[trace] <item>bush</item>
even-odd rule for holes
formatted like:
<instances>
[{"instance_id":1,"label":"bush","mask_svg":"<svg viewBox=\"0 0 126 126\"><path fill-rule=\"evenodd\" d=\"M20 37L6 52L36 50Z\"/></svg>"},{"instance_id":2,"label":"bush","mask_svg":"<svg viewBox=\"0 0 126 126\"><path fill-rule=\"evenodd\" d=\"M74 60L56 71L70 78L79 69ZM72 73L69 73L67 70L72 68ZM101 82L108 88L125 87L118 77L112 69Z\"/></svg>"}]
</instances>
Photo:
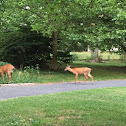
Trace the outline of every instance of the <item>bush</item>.
<instances>
[{"instance_id":1,"label":"bush","mask_svg":"<svg viewBox=\"0 0 126 126\"><path fill-rule=\"evenodd\" d=\"M8 62L10 62L15 66L20 67L20 65L23 69L23 66L34 66L38 63L41 68L44 64L46 64L47 61L51 59L50 55L51 51L51 47L50 42L53 41L49 38L45 37L42 36L42 34L32 31L31 32L29 27L25 27L17 31L8 33L4 33L0 41L0 60Z\"/></svg>"}]
</instances>

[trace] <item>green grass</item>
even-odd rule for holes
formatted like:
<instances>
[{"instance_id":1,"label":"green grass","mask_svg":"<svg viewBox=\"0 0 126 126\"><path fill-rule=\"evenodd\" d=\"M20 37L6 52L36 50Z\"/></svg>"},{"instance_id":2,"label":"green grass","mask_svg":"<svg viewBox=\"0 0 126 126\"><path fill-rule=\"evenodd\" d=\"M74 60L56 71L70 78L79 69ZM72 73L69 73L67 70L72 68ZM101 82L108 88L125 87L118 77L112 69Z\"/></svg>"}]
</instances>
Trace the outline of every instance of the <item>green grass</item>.
<instances>
[{"instance_id":1,"label":"green grass","mask_svg":"<svg viewBox=\"0 0 126 126\"><path fill-rule=\"evenodd\" d=\"M67 66L65 65L62 70L57 71L41 70L39 74L35 71L31 72L25 71L26 72L14 71L13 76L11 82L12 83L47 83L64 82L68 82L72 81L72 83L75 79L75 75L74 75L68 71L64 71L64 68ZM71 63L71 67L88 67L92 68L92 70L91 74L93 75L94 79L94 81L106 80L121 79L126 79L126 70L125 63L119 63L121 64L115 63L116 64L110 63L91 63L80 61L73 61L75 62ZM80 80L78 81L84 81L85 79L86 78L82 75L79 75L78 79ZM0 83L3 84L7 83L8 81L9 80L5 78L5 79L3 82L0 76ZM89 81L91 81L90 77L88 80Z\"/></svg>"},{"instance_id":2,"label":"green grass","mask_svg":"<svg viewBox=\"0 0 126 126\"><path fill-rule=\"evenodd\" d=\"M22 97L9 100L0 101L0 126L125 126L126 124L126 97L126 87L115 87L113 88L92 89L90 90L76 91L46 95L38 96L26 97Z\"/></svg>"},{"instance_id":3,"label":"green grass","mask_svg":"<svg viewBox=\"0 0 126 126\"><path fill-rule=\"evenodd\" d=\"M77 56L77 60L70 64L72 68L73 67L88 67L92 68L92 72L91 73L94 77L95 82L97 79L98 81L103 80L123 79L126 79L126 66L125 68L126 64L122 58L121 60L121 56L117 54L105 52L100 54L104 60L109 60L109 62L103 63L98 63L84 62L84 58L89 57L90 60L90 53L86 52L72 52L72 55ZM65 65L60 64L60 69L59 71L41 70L39 72L39 66L38 68L37 64L35 68L31 67L26 67L24 71L22 72L18 71L14 71L11 83L48 83L63 82L67 82L74 81L75 79L75 75L74 75L68 71L64 71L64 68L68 65L64 64ZM3 82L0 76L0 84L4 84L8 83L8 79L5 79ZM80 76L78 77L79 81L84 81L85 79L86 78L82 75L78 75ZM91 81L90 77L88 80ZM3 64L2 62L1 66Z\"/></svg>"},{"instance_id":4,"label":"green grass","mask_svg":"<svg viewBox=\"0 0 126 126\"><path fill-rule=\"evenodd\" d=\"M119 60L123 58L123 55L120 55L117 53L103 52L104 53L100 53L100 58L101 56L103 60ZM71 52L71 55L73 55L78 59L76 60L90 59L91 57L91 53L89 52Z\"/></svg>"},{"instance_id":5,"label":"green grass","mask_svg":"<svg viewBox=\"0 0 126 126\"><path fill-rule=\"evenodd\" d=\"M92 68L92 72L90 73L94 76L94 80L105 80L120 79L126 79L125 74L126 76L126 70L125 66L124 68L125 64L114 64L108 63L104 64L100 63L85 63L81 61L82 62L74 62L73 66L76 67L78 66L83 67L87 67L85 66Z\"/></svg>"},{"instance_id":6,"label":"green grass","mask_svg":"<svg viewBox=\"0 0 126 126\"><path fill-rule=\"evenodd\" d=\"M126 68L124 68L123 64L122 66L116 65L111 66L111 64L104 64L94 63L96 64L90 63L86 63L82 61L78 62L73 62L75 63L71 64L71 67L87 67L85 66L92 68L92 72L91 73L94 77L95 82L97 79L98 81L102 80L106 80L121 79L126 79ZM46 82L61 82L74 81L75 79L75 75L74 75L68 71L60 71L58 72L42 72L42 75L43 83ZM82 75L79 75L78 79L80 80L78 81L84 81L85 79L86 78ZM90 77L88 80L91 81Z\"/></svg>"}]
</instances>

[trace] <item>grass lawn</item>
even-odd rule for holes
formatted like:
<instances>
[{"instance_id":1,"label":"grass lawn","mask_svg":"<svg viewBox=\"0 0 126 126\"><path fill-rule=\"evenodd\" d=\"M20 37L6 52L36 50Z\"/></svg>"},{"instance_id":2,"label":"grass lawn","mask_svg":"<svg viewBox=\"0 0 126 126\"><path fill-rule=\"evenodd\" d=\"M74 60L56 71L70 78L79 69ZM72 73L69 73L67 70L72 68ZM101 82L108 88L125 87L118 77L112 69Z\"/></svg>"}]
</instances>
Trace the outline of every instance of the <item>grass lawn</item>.
<instances>
[{"instance_id":1,"label":"grass lawn","mask_svg":"<svg viewBox=\"0 0 126 126\"><path fill-rule=\"evenodd\" d=\"M111 64L107 64L91 63L86 63L82 61L78 62L73 62L75 63L71 64L71 67L88 67L92 68L92 72L91 73L94 77L95 82L97 79L98 81L103 80L121 79L126 79L126 68L123 67L125 66L118 66L120 65L116 66L116 65L111 66ZM74 81L75 79L75 75L74 75L68 71L64 71L54 72L46 71L48 72L43 71L41 75L42 79L42 83L53 82L61 82ZM86 78L82 75L79 75L78 79L80 80L78 81L84 81L85 79ZM91 81L90 77L88 80Z\"/></svg>"},{"instance_id":2,"label":"grass lawn","mask_svg":"<svg viewBox=\"0 0 126 126\"><path fill-rule=\"evenodd\" d=\"M126 124L126 87L116 87L112 88L92 89L90 90L76 91L46 95L38 96L26 97L22 97L8 100L0 101L0 126L125 126Z\"/></svg>"},{"instance_id":3,"label":"grass lawn","mask_svg":"<svg viewBox=\"0 0 126 126\"><path fill-rule=\"evenodd\" d=\"M108 62L104 63L96 63L84 62L84 58L85 60L88 56L89 60L91 57L90 53L86 52L74 52L70 53L75 57L77 57L77 58L74 62L70 64L72 68L73 67L88 67L92 68L92 72L91 73L94 77L94 81L104 80L121 79L126 79L126 66L125 68L126 64L125 60L122 58L120 58L124 55L121 55L113 53L105 52L100 54L101 56L104 60L108 60ZM18 71L14 71L11 83L42 83L48 83L63 82L67 82L74 81L75 79L75 75L74 75L68 71L64 71L64 68L68 65L64 64L59 64L60 70L58 71L53 71L40 69L42 70L38 71L38 67L37 66L34 70L33 67L27 67L27 69L22 72ZM84 81L85 79L86 78L82 75L81 75L78 77L79 81ZM8 83L8 80L5 79L3 82L0 76L0 84L4 84ZM87 81L91 81L90 77Z\"/></svg>"},{"instance_id":4,"label":"grass lawn","mask_svg":"<svg viewBox=\"0 0 126 126\"><path fill-rule=\"evenodd\" d=\"M112 60L116 59L117 60L121 60L119 59L123 60L123 55L120 55L117 53L103 52L99 54L102 59L107 60ZM90 59L91 57L91 53L87 52L71 52L71 54L75 56L78 60L86 59Z\"/></svg>"},{"instance_id":5,"label":"grass lawn","mask_svg":"<svg viewBox=\"0 0 126 126\"><path fill-rule=\"evenodd\" d=\"M61 70L57 71L43 70L42 69L38 75L35 71L28 73L30 72L24 72L20 73L19 71L14 71L11 83L27 83L31 82L40 83L48 83L63 82L67 82L74 81L75 79L75 75L74 75L68 71L64 71L64 68L67 66L65 65L64 65ZM125 63L94 63L90 63L82 61L75 61L69 65L71 65L71 67L88 67L92 68L92 70L91 74L93 75L94 79L94 81L106 80L119 79L126 79L126 70ZM85 79L86 78L82 75L79 75L78 79L80 80L78 81L84 81ZM7 83L8 81L8 79L4 81L0 78L0 84ZM91 81L90 77L88 80L89 81Z\"/></svg>"}]
</instances>

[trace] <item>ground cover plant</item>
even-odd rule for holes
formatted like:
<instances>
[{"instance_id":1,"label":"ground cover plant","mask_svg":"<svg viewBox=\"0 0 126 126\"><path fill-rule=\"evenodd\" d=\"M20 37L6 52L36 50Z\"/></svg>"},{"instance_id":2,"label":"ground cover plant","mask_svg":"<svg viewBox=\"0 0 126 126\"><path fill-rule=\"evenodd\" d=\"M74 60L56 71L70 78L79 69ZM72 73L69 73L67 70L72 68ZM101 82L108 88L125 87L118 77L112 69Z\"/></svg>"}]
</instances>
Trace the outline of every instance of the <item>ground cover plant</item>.
<instances>
[{"instance_id":1,"label":"ground cover plant","mask_svg":"<svg viewBox=\"0 0 126 126\"><path fill-rule=\"evenodd\" d=\"M58 93L47 95L38 96L26 97L22 97L8 100L0 101L0 126L43 126L41 125L48 126L83 126L124 126L126 123L125 117L126 111L126 98L125 100L126 94L126 87L116 87L112 88L107 88L95 89L79 91L75 91L62 93Z\"/></svg>"}]
</instances>

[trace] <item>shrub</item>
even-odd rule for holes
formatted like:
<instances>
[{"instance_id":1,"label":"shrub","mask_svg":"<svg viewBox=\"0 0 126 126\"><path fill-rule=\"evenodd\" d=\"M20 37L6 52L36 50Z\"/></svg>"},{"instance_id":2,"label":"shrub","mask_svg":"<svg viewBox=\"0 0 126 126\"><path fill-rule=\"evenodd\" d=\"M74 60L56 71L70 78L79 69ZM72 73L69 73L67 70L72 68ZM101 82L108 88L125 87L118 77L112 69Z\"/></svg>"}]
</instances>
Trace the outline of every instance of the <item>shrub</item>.
<instances>
[{"instance_id":1,"label":"shrub","mask_svg":"<svg viewBox=\"0 0 126 126\"><path fill-rule=\"evenodd\" d=\"M41 68L44 65L42 64L46 64L47 61L51 59L50 55L51 51L51 47L50 42L53 41L49 38L45 37L42 36L42 34L32 31L31 32L29 27L25 27L17 31L6 33L3 34L1 39L0 40L0 60L8 62L11 62L13 65L18 67L22 66L34 66L37 64L39 64Z\"/></svg>"}]
</instances>

